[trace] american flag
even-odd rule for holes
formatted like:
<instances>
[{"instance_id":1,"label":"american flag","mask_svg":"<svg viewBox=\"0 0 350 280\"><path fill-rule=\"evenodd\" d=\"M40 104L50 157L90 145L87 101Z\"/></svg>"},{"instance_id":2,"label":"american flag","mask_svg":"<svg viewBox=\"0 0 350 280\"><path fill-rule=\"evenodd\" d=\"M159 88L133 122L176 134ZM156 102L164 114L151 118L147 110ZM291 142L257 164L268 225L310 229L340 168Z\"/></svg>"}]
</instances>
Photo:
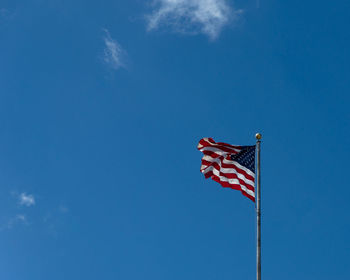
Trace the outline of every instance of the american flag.
<instances>
[{"instance_id":1,"label":"american flag","mask_svg":"<svg viewBox=\"0 0 350 280\"><path fill-rule=\"evenodd\" d=\"M204 175L206 179L210 177L215 181L219 183L223 186L237 190L241 190L242 194L255 202L255 189L254 185L255 177L255 146L235 146L220 142L216 142L211 138L204 138L200 140L197 149L204 153L200 170Z\"/></svg>"}]
</instances>

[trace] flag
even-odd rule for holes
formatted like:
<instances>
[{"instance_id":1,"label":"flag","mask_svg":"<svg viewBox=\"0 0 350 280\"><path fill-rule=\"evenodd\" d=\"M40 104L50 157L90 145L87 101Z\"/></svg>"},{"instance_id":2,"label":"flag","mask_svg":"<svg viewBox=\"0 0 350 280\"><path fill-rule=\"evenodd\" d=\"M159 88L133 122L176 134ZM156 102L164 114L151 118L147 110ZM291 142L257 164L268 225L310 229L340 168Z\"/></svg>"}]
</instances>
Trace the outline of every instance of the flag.
<instances>
[{"instance_id":1,"label":"flag","mask_svg":"<svg viewBox=\"0 0 350 280\"><path fill-rule=\"evenodd\" d=\"M220 142L216 142L211 138L204 138L200 140L197 149L204 153L200 170L206 178L210 178L219 183L224 187L226 187L241 191L243 195L255 202L255 189L254 185L255 179L255 146L235 146Z\"/></svg>"}]
</instances>

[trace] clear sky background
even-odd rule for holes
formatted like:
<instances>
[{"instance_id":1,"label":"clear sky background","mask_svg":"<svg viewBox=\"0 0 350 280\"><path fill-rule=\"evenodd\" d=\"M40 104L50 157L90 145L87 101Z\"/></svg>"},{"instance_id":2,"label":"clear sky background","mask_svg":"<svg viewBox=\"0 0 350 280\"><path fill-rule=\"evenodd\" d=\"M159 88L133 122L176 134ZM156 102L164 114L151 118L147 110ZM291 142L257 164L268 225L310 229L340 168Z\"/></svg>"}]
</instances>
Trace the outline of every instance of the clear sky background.
<instances>
[{"instance_id":1,"label":"clear sky background","mask_svg":"<svg viewBox=\"0 0 350 280\"><path fill-rule=\"evenodd\" d=\"M225 189L211 180L206 180L199 171L201 154L195 147L202 136L238 145L254 145L256 132L262 132L262 278L272 280L349 279L350 235L348 164L349 160L350 24L350 2L345 0L328 1L202 0L127 0L88 1L84 0L0 0L0 280L59 280L83 279L158 280L199 279L204 280L255 279L255 205L238 191Z\"/></svg>"}]
</instances>

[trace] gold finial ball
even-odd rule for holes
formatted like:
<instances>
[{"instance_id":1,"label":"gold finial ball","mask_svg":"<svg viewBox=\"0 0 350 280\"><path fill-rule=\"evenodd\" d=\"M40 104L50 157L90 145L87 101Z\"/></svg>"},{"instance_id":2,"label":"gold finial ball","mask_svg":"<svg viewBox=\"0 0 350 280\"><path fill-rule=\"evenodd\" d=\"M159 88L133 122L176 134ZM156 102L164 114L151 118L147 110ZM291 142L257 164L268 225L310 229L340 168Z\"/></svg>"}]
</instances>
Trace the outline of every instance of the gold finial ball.
<instances>
[{"instance_id":1,"label":"gold finial ball","mask_svg":"<svg viewBox=\"0 0 350 280\"><path fill-rule=\"evenodd\" d=\"M262 136L260 133L257 133L255 136L257 140L261 140Z\"/></svg>"}]
</instances>

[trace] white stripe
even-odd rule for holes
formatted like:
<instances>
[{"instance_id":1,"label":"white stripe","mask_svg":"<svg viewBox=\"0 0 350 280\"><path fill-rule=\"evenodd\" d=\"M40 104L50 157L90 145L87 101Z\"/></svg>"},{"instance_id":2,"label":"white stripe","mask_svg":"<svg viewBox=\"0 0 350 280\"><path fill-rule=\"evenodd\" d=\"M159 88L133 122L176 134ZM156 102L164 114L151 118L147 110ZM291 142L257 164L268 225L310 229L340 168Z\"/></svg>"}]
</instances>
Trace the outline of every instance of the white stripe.
<instances>
[{"instance_id":1,"label":"white stripe","mask_svg":"<svg viewBox=\"0 0 350 280\"><path fill-rule=\"evenodd\" d=\"M222 154L236 154L241 151L239 150L233 150L233 149L230 151L224 151L224 150L217 147L204 147L200 149L201 152L206 151L210 151L221 155ZM231 149L230 147L229 149Z\"/></svg>"},{"instance_id":2,"label":"white stripe","mask_svg":"<svg viewBox=\"0 0 350 280\"><path fill-rule=\"evenodd\" d=\"M235 161L224 159L223 158L223 162L226 164L232 164L239 168L240 169L244 170L247 174L255 178L255 173L254 173L249 169L241 165L237 162Z\"/></svg>"},{"instance_id":3,"label":"white stripe","mask_svg":"<svg viewBox=\"0 0 350 280\"><path fill-rule=\"evenodd\" d=\"M218 172L215 168L213 171L213 174L217 176L220 180L220 181L224 182L228 182L230 184L235 185L239 185L243 191L252 196L253 197L255 197L255 195L254 191L248 189L248 188L241 184L239 182L237 179L230 179L220 175L219 170Z\"/></svg>"},{"instance_id":4,"label":"white stripe","mask_svg":"<svg viewBox=\"0 0 350 280\"><path fill-rule=\"evenodd\" d=\"M202 172L208 167L210 166L208 165L206 165L202 164L200 168L201 173Z\"/></svg>"},{"instance_id":5,"label":"white stripe","mask_svg":"<svg viewBox=\"0 0 350 280\"><path fill-rule=\"evenodd\" d=\"M214 163L218 163L221 167L221 161L223 158L223 156L220 156L216 158L210 157L212 156L204 155L202 159L203 160L204 160L210 163L211 164L208 164L202 163L200 171L201 170L202 172L203 168L202 167L208 168L207 167Z\"/></svg>"},{"instance_id":6,"label":"white stripe","mask_svg":"<svg viewBox=\"0 0 350 280\"><path fill-rule=\"evenodd\" d=\"M211 147L220 149L220 147L224 147L231 150L235 152L237 152L241 151L241 149L232 147L227 144L227 145L220 144L214 143L208 141L207 138L202 139L207 142L209 145L210 146L205 146L205 147L201 144L199 143L197 147L198 149L202 149L207 147Z\"/></svg>"},{"instance_id":7,"label":"white stripe","mask_svg":"<svg viewBox=\"0 0 350 280\"><path fill-rule=\"evenodd\" d=\"M213 163L217 162L218 163L222 160L219 160L223 158L223 156L222 156L218 158L214 158L208 155L204 155L202 158L202 160L203 160Z\"/></svg>"},{"instance_id":8,"label":"white stripe","mask_svg":"<svg viewBox=\"0 0 350 280\"><path fill-rule=\"evenodd\" d=\"M221 177L220 172L224 173L235 174L236 174L238 178L242 180L246 184L251 186L254 187L254 181L248 179L242 174L238 172L234 169L230 169L220 168L220 170L219 170L213 166L210 166L201 172L204 174L205 174L210 171L214 171L213 172L216 176L218 173ZM236 179L228 179L231 180L238 180ZM227 172L223 171L226 170L227 170ZM223 174L222 176L224 176Z\"/></svg>"},{"instance_id":9,"label":"white stripe","mask_svg":"<svg viewBox=\"0 0 350 280\"><path fill-rule=\"evenodd\" d=\"M255 173L252 172L252 171L241 165L237 162L236 161L228 160L225 157L223 160L223 163L228 164L234 165L240 169L246 172L246 173L254 178L255 178ZM234 173L229 171L231 170L235 170L232 168L233 169L223 168L221 166L221 161L222 157L220 158L212 158L211 156L205 155L201 158L211 163L218 163L223 171L221 172L228 173Z\"/></svg>"},{"instance_id":10,"label":"white stripe","mask_svg":"<svg viewBox=\"0 0 350 280\"><path fill-rule=\"evenodd\" d=\"M230 149L236 149L240 150L239 148L235 148L238 147L236 145L225 144L227 143L222 144L222 143L220 144L214 141L214 143L210 141L209 140L208 138L204 138L201 140L203 140L208 144L212 146L221 147L226 147ZM198 145L198 147L200 146L199 145L204 146L201 144ZM235 146L237 147L231 147L234 146Z\"/></svg>"}]
</instances>

